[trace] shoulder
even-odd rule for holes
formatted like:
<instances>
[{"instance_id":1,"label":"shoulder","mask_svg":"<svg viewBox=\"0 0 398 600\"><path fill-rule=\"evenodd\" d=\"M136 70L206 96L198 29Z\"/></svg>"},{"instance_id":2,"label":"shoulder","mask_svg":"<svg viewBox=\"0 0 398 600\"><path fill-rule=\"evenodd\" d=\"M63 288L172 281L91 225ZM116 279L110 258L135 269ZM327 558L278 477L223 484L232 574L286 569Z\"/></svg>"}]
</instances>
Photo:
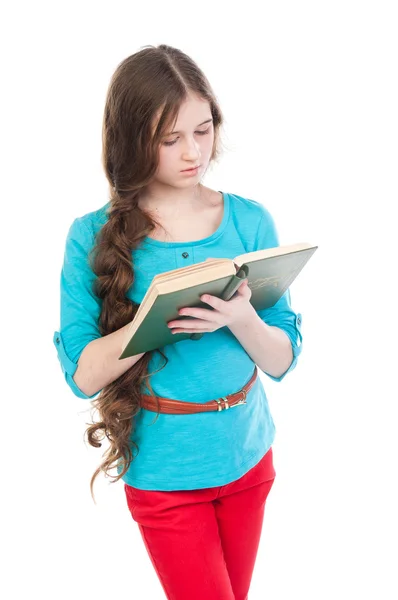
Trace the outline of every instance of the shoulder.
<instances>
[{"instance_id":1,"label":"shoulder","mask_svg":"<svg viewBox=\"0 0 398 600\"><path fill-rule=\"evenodd\" d=\"M76 217L70 225L67 237L67 244L74 243L78 243L87 249L94 244L95 238L102 227L108 220L108 209L110 204L109 202L97 210Z\"/></svg>"},{"instance_id":2,"label":"shoulder","mask_svg":"<svg viewBox=\"0 0 398 600\"><path fill-rule=\"evenodd\" d=\"M275 247L279 245L279 239L274 219L269 209L262 203L256 200L239 195L229 193L231 218L235 229L239 234L247 252L270 247Z\"/></svg>"},{"instance_id":3,"label":"shoulder","mask_svg":"<svg viewBox=\"0 0 398 600\"><path fill-rule=\"evenodd\" d=\"M245 217L254 219L260 221L264 219L272 221L273 218L268 208L262 203L256 200L233 193L228 193L230 204L230 208L232 215L236 215L240 217Z\"/></svg>"}]
</instances>

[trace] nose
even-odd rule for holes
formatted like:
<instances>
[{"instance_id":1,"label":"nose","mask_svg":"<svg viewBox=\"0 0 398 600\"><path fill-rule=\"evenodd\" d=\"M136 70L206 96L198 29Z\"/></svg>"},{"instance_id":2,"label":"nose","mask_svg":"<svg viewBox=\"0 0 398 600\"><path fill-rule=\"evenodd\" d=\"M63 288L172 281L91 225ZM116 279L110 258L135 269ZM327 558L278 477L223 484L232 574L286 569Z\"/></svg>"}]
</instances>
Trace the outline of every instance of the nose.
<instances>
[{"instance_id":1,"label":"nose","mask_svg":"<svg viewBox=\"0 0 398 600\"><path fill-rule=\"evenodd\" d=\"M183 152L183 159L192 161L197 160L200 156L200 152L199 145L195 140L194 138L188 138L188 140L184 143Z\"/></svg>"}]
</instances>

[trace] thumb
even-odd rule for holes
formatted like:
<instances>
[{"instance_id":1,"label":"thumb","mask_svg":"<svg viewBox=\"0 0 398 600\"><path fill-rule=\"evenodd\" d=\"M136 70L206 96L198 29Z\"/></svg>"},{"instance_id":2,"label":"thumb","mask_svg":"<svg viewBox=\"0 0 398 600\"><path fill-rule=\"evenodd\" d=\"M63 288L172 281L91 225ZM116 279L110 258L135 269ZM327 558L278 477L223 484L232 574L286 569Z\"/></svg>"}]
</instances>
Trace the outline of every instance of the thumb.
<instances>
[{"instance_id":1,"label":"thumb","mask_svg":"<svg viewBox=\"0 0 398 600\"><path fill-rule=\"evenodd\" d=\"M243 280L237 291L241 294L243 295L247 293L248 291L252 292L251 291L248 285L248 280L247 278Z\"/></svg>"}]
</instances>

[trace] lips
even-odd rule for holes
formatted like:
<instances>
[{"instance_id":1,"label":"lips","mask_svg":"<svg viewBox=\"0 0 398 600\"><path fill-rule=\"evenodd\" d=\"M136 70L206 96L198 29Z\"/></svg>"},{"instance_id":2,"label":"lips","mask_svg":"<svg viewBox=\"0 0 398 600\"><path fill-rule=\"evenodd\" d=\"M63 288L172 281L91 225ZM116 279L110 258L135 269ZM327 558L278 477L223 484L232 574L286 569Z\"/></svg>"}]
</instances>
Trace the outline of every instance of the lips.
<instances>
[{"instance_id":1,"label":"lips","mask_svg":"<svg viewBox=\"0 0 398 600\"><path fill-rule=\"evenodd\" d=\"M198 166L192 167L188 169L183 170L182 172L194 170L198 168L199 168L200 165L196 165Z\"/></svg>"}]
</instances>

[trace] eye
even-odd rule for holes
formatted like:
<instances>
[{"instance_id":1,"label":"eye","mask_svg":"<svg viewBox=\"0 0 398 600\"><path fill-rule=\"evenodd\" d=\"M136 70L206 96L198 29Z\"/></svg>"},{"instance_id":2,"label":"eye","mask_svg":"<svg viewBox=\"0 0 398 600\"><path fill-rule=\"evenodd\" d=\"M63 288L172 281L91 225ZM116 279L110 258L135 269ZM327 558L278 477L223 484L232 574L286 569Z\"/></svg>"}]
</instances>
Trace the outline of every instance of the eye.
<instances>
[{"instance_id":1,"label":"eye","mask_svg":"<svg viewBox=\"0 0 398 600\"><path fill-rule=\"evenodd\" d=\"M211 128L210 127L206 130L202 131L196 131L195 133L199 134L200 135L205 135L209 133ZM162 143L166 146L171 146L175 144L177 142L178 138L176 140L168 142L164 142Z\"/></svg>"},{"instance_id":2,"label":"eye","mask_svg":"<svg viewBox=\"0 0 398 600\"><path fill-rule=\"evenodd\" d=\"M204 135L210 132L210 126L207 130L197 131L194 133L198 133L200 135Z\"/></svg>"}]
</instances>

